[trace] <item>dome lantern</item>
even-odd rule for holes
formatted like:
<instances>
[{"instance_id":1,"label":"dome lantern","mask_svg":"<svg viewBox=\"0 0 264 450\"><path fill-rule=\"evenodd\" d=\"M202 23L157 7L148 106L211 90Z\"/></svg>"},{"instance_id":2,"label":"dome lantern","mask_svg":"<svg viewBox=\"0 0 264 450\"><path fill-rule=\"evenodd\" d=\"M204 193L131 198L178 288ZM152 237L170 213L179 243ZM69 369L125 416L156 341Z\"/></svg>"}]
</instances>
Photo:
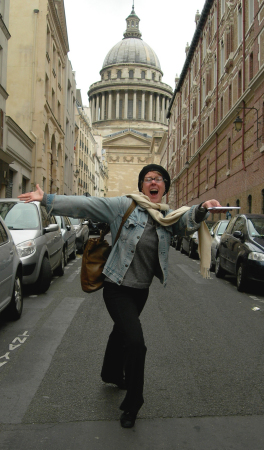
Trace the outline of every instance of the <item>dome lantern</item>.
<instances>
[{"instance_id":1,"label":"dome lantern","mask_svg":"<svg viewBox=\"0 0 264 450\"><path fill-rule=\"evenodd\" d=\"M129 38L136 38L141 39L141 33L139 30L139 24L140 20L138 16L136 14L134 10L134 0L133 3L132 10L130 14L126 19L127 25L126 31L123 33L124 39Z\"/></svg>"}]
</instances>

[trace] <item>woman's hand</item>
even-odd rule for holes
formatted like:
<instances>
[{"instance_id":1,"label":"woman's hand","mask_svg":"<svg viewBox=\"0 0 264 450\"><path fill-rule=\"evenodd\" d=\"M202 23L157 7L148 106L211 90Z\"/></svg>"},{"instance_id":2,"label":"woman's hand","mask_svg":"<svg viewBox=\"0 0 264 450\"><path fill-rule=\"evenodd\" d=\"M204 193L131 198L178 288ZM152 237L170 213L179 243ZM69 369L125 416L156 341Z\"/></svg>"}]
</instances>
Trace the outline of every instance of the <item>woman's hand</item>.
<instances>
[{"instance_id":1,"label":"woman's hand","mask_svg":"<svg viewBox=\"0 0 264 450\"><path fill-rule=\"evenodd\" d=\"M36 184L36 189L34 192L30 192L23 194L19 195L18 198L26 203L34 201L38 201L41 202L43 198L44 194L44 192L39 186L39 184Z\"/></svg>"},{"instance_id":2,"label":"woman's hand","mask_svg":"<svg viewBox=\"0 0 264 450\"><path fill-rule=\"evenodd\" d=\"M213 199L207 201L202 204L202 207L207 208L205 209L216 207L220 208L222 209L212 210L208 211L214 214L215 213L223 213L227 211L224 206L221 205L217 200Z\"/></svg>"}]
</instances>

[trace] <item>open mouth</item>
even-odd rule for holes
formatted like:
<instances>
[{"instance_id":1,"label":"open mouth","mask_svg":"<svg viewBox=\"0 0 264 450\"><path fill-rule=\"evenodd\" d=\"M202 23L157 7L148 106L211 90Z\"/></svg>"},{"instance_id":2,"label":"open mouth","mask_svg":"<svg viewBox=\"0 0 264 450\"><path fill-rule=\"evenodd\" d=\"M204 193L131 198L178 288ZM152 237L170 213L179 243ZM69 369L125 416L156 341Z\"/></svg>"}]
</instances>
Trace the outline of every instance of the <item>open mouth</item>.
<instances>
[{"instance_id":1,"label":"open mouth","mask_svg":"<svg viewBox=\"0 0 264 450\"><path fill-rule=\"evenodd\" d=\"M156 189L151 189L150 191L150 195L153 197L157 196L158 194L158 190Z\"/></svg>"}]
</instances>

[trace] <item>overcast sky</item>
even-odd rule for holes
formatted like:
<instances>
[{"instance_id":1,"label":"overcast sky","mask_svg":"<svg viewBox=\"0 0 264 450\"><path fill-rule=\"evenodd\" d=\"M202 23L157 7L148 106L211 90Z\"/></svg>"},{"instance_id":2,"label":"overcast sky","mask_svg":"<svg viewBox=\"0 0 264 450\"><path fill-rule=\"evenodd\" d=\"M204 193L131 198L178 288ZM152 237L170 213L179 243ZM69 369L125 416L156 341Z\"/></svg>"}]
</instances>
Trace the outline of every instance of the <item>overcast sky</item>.
<instances>
[{"instance_id":1,"label":"overcast sky","mask_svg":"<svg viewBox=\"0 0 264 450\"><path fill-rule=\"evenodd\" d=\"M132 9L133 0L64 0L70 49L69 56L73 69L76 73L77 88L81 89L83 104L88 105L87 91L92 83L100 80L99 74L108 51L117 43L123 39L123 34L126 28L126 19ZM159 59L163 73L163 82L169 84L174 90L176 73L180 75L185 59L185 50L186 44L191 42L195 29L195 15L197 10L202 11L206 0L135 0L135 12L140 19L139 28L142 34L142 38L155 52Z\"/></svg>"}]
</instances>

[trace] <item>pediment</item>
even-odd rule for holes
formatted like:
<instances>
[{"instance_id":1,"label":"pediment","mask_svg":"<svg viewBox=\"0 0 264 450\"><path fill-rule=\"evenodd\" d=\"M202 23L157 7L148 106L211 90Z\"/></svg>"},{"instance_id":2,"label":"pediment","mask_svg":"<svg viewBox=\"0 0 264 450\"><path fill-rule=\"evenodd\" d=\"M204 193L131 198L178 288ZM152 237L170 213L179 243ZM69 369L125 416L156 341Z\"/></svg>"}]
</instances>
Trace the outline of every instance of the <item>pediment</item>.
<instances>
[{"instance_id":1,"label":"pediment","mask_svg":"<svg viewBox=\"0 0 264 450\"><path fill-rule=\"evenodd\" d=\"M115 148L118 147L139 147L137 146L144 147L149 147L151 142L151 138L140 135L136 135L135 133L131 132L124 132L126 133L115 134L111 136L107 137L103 139L103 146L106 147L110 147L114 146Z\"/></svg>"}]
</instances>

